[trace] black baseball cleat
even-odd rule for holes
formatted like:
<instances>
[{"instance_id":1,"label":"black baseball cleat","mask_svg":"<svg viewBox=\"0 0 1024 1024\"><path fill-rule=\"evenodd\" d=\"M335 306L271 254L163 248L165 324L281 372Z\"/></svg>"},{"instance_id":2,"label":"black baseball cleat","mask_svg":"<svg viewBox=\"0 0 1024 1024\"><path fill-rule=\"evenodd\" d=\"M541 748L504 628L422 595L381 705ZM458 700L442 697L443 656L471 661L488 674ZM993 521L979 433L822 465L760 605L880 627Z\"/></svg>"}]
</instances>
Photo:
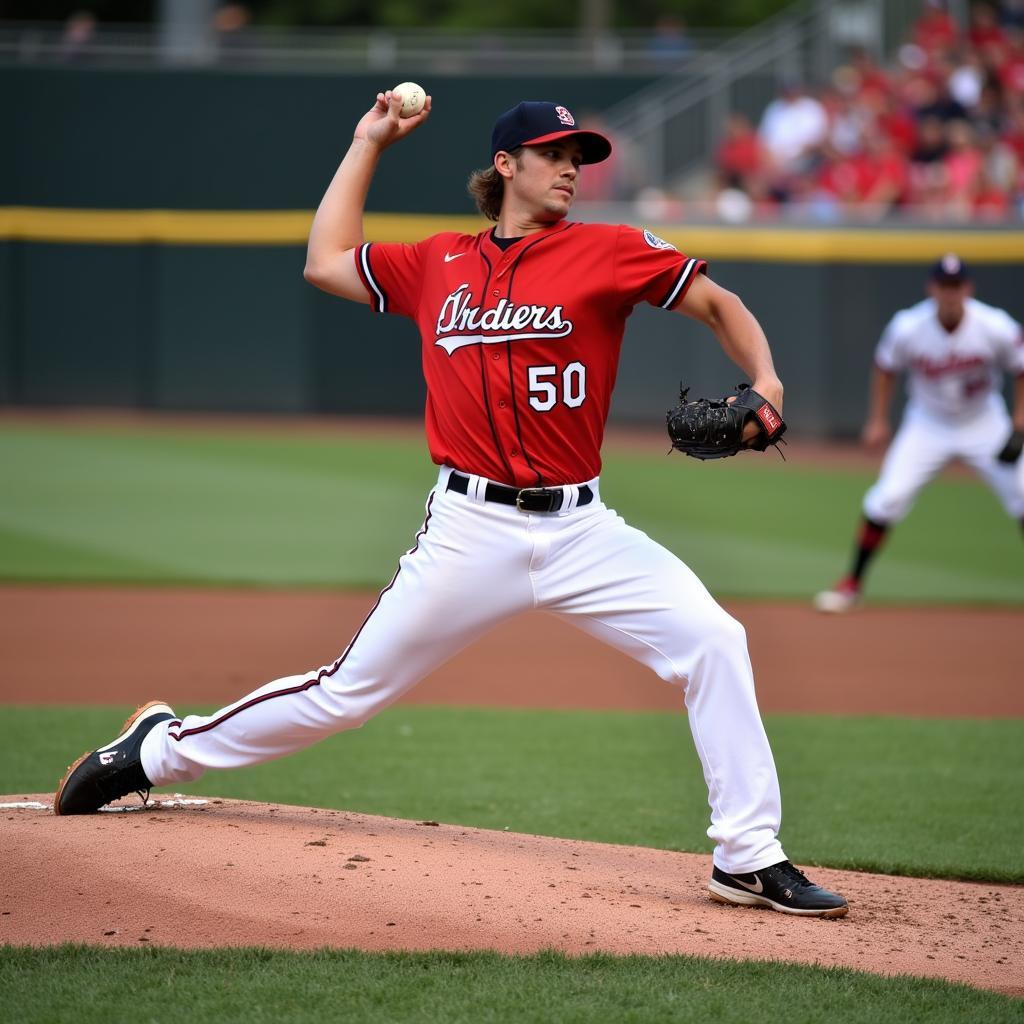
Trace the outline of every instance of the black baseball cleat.
<instances>
[{"instance_id":1,"label":"black baseball cleat","mask_svg":"<svg viewBox=\"0 0 1024 1024\"><path fill-rule=\"evenodd\" d=\"M140 759L141 742L157 723L176 718L172 709L164 702L152 701L137 709L124 724L121 733L116 739L92 752L85 754L70 766L57 788L54 800L54 814L59 815L86 814L96 812L103 806L132 792L138 792L146 804L152 784L144 773Z\"/></svg>"},{"instance_id":2,"label":"black baseball cleat","mask_svg":"<svg viewBox=\"0 0 1024 1024\"><path fill-rule=\"evenodd\" d=\"M761 905L789 914L833 918L845 916L849 908L846 899L813 883L789 861L786 860L753 873L737 875L727 874L715 866L708 887L713 900L736 905Z\"/></svg>"}]
</instances>

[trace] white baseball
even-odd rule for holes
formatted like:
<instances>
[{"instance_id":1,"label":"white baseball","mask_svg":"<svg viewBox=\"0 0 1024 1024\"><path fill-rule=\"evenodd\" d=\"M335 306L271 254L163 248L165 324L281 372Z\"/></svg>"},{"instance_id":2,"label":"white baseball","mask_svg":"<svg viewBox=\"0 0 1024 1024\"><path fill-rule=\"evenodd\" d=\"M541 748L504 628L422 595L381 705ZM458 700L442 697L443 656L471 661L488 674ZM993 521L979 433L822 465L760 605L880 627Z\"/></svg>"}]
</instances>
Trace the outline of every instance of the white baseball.
<instances>
[{"instance_id":1,"label":"white baseball","mask_svg":"<svg viewBox=\"0 0 1024 1024\"><path fill-rule=\"evenodd\" d=\"M400 115L403 118L411 117L421 112L424 106L426 95L422 87L414 82L404 82L394 87L392 92L401 94L402 104Z\"/></svg>"}]
</instances>

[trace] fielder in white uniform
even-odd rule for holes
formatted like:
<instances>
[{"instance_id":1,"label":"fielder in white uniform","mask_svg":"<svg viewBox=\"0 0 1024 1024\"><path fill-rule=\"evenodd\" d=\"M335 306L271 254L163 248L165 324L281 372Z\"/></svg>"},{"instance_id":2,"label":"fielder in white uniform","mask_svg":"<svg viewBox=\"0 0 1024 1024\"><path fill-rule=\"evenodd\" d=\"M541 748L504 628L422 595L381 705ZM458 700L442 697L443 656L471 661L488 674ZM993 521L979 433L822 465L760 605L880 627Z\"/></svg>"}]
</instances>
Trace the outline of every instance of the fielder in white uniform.
<instances>
[{"instance_id":1,"label":"fielder in white uniform","mask_svg":"<svg viewBox=\"0 0 1024 1024\"><path fill-rule=\"evenodd\" d=\"M885 329L876 350L869 411L862 437L869 449L883 446L890 438L889 411L898 373L907 372L909 397L903 420L885 457L879 478L864 496L862 521L850 570L836 586L817 595L814 604L822 612L844 612L855 606L861 597L865 572L892 524L904 519L921 489L955 458L971 466L996 494L1009 515L1024 524L1024 460L1020 459L1021 440L1024 435L1024 336L1021 325L1002 310L974 299L969 268L952 252L941 258L931 270L927 299L896 314ZM1013 413L1011 418L1001 394L1004 371L1016 377Z\"/></svg>"}]
</instances>

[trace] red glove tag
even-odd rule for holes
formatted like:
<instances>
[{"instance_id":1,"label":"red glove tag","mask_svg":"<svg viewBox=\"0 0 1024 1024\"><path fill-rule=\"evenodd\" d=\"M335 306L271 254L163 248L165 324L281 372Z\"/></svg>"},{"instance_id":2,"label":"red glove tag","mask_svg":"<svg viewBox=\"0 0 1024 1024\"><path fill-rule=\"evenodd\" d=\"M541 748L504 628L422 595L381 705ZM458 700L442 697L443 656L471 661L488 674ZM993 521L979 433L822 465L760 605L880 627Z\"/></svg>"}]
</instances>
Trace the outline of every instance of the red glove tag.
<instances>
[{"instance_id":1,"label":"red glove tag","mask_svg":"<svg viewBox=\"0 0 1024 1024\"><path fill-rule=\"evenodd\" d=\"M755 411L755 412L769 438L773 437L775 433L781 425L781 421L775 413L772 407L767 402Z\"/></svg>"}]
</instances>

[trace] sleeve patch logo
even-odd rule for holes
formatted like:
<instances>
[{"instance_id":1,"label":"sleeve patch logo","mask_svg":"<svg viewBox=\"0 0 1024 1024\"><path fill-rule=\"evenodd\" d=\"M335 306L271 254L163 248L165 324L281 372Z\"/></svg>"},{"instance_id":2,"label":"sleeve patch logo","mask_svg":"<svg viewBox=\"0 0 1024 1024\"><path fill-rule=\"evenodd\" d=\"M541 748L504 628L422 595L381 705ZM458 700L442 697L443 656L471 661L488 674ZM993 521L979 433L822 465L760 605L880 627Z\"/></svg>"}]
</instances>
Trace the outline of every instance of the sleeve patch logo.
<instances>
[{"instance_id":1,"label":"sleeve patch logo","mask_svg":"<svg viewBox=\"0 0 1024 1024\"><path fill-rule=\"evenodd\" d=\"M643 236L647 244L654 249L667 249L676 250L676 246L669 242L655 235L651 231L644 229Z\"/></svg>"}]
</instances>

